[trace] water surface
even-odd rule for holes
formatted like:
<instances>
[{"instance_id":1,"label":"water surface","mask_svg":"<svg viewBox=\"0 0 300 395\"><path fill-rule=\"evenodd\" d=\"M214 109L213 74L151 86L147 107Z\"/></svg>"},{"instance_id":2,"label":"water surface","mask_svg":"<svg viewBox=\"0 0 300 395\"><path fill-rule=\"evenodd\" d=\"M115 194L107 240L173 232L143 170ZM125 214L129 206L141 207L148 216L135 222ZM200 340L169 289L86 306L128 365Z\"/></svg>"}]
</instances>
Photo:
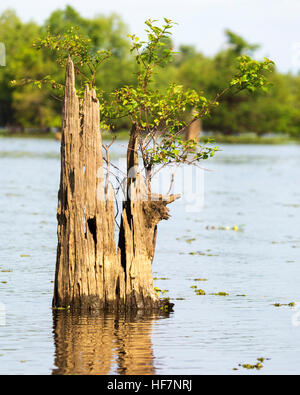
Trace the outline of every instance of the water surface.
<instances>
[{"instance_id":1,"label":"water surface","mask_svg":"<svg viewBox=\"0 0 300 395\"><path fill-rule=\"evenodd\" d=\"M168 278L155 281L157 287L169 290L168 296L176 301L174 312L165 316L78 316L63 312L52 313L51 307L56 251L56 212L60 167L58 142L46 140L0 138L0 247L0 301L6 307L6 326L0 326L0 374L109 374L243 374L300 374L300 326L293 325L292 320L297 324L297 307L274 307L274 303L300 303L300 185L299 180L300 158L300 146L224 145L216 157L204 166L210 170L205 172L205 201L203 209L196 213L186 213L184 201L177 201L170 206L172 219L160 223L156 256L153 268L155 278ZM249 371L237 366L242 363L255 363L257 357L268 357L261 371ZM124 143L114 143L115 156L124 155ZM196 296L193 285L206 291L206 296ZM211 295L220 291L229 293L226 297ZM205 282L194 282L195 278L206 278ZM232 231L234 224L242 231Z\"/></svg>"}]
</instances>

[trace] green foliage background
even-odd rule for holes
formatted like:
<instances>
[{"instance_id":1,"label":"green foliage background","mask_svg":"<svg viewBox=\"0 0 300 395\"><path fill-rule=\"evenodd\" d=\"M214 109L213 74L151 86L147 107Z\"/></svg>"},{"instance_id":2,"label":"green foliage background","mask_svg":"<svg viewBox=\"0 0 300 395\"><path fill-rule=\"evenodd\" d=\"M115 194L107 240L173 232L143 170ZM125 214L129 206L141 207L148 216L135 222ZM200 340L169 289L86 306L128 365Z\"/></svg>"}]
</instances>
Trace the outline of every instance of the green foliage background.
<instances>
[{"instance_id":1,"label":"green foliage background","mask_svg":"<svg viewBox=\"0 0 300 395\"><path fill-rule=\"evenodd\" d=\"M9 128L18 127L22 132L32 127L46 132L53 127L60 127L61 119L61 101L54 100L52 87L46 84L40 89L35 89L32 85L12 86L11 81L19 81L28 76L39 81L49 74L57 81L63 83L64 75L64 68L58 68L54 58L42 51L37 51L32 44L39 37L46 37L48 30L53 34L64 33L73 26L80 28L81 33L91 38L91 45L96 50L111 51L112 55L108 61L102 64L96 76L96 86L108 93L125 85L135 85L137 66L134 58L130 51L130 41L128 28L117 14L107 16L99 15L92 19L84 18L69 6L62 10L54 11L41 27L33 22L23 23L13 10L7 10L0 17L0 41L5 43L7 51L6 67L0 67L0 126ZM204 130L227 134L253 132L259 135L267 133L283 133L292 137L300 137L300 76L285 75L275 71L267 77L273 84L267 93L262 90L254 93L242 92L237 95L230 92L222 100L222 105L215 108L212 117L206 117L203 122ZM180 47L173 63L167 65L154 76L157 89L164 89L171 83L180 84L185 88L203 92L211 100L227 86L236 68L236 58L242 54L254 56L258 45L247 43L243 38L228 30L224 33L227 47L213 57L206 57L191 46L184 45ZM117 129L128 129L127 121L120 119L117 123ZM165 46L173 47L170 38Z\"/></svg>"}]
</instances>

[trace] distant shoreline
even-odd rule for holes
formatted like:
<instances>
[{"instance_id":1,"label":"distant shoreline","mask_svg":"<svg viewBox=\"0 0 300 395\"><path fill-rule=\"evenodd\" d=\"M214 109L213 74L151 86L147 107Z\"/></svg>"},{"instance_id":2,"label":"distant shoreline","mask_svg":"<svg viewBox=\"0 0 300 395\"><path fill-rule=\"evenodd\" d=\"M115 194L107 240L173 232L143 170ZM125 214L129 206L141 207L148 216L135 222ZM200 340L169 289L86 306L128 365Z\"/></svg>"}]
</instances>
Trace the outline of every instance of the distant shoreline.
<instances>
[{"instance_id":1,"label":"distant shoreline","mask_svg":"<svg viewBox=\"0 0 300 395\"><path fill-rule=\"evenodd\" d=\"M200 141L204 143L209 139L213 139L215 144L225 143L230 144L263 144L267 145L294 144L300 144L300 138L293 138L286 136L282 135L262 136L256 136L255 134L251 134L247 133L238 135L226 135L209 133L211 134L200 137ZM35 138L39 139L60 140L57 134L52 132L46 133L40 133L36 132L30 133L11 133L7 131L0 131L0 138L6 137L7 138ZM111 140L115 135L118 140L128 140L129 136L129 132L125 131L121 131L116 133L104 133L102 136L104 141Z\"/></svg>"}]
</instances>

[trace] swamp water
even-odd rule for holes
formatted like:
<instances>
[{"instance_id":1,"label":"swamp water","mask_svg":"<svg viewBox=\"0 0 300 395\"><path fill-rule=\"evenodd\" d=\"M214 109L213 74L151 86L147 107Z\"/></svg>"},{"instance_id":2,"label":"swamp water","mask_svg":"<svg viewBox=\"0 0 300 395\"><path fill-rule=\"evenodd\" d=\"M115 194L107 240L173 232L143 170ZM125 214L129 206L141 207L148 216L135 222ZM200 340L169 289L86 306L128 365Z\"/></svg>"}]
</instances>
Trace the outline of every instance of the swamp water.
<instances>
[{"instance_id":1,"label":"swamp water","mask_svg":"<svg viewBox=\"0 0 300 395\"><path fill-rule=\"evenodd\" d=\"M60 167L58 142L46 140L0 138L0 145L0 347L0 374L7 374L199 374L300 374L300 146L234 145L223 145L215 158L205 163L205 190L204 206L200 212L186 213L184 200L170 204L172 219L160 223L155 260L153 266L156 287L169 290L168 295L175 304L174 312L160 316L80 316L62 311L53 312L51 308L56 252L56 212ZM264 362L261 370L246 370L238 364L256 364L259 357L270 358ZM125 151L125 142L120 142L113 145L116 157ZM203 289L206 295L196 295L196 289ZM292 301L296 306L287 306ZM214 295L220 292L228 295ZM283 305L276 308L275 303Z\"/></svg>"}]
</instances>

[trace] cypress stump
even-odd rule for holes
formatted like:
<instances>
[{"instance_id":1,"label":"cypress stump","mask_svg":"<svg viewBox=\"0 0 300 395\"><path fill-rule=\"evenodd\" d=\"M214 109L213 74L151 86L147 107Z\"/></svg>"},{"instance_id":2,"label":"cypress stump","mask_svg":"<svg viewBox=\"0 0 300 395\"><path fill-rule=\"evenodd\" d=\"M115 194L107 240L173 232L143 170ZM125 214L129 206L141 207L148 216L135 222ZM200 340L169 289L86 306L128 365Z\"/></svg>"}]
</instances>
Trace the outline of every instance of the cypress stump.
<instances>
[{"instance_id":1,"label":"cypress stump","mask_svg":"<svg viewBox=\"0 0 300 395\"><path fill-rule=\"evenodd\" d=\"M134 310L157 310L167 302L160 300L153 287L152 266L158 222L169 217L167 205L180 196L170 195L166 196L151 194L145 188L144 178L138 171L137 133L133 126L128 147L128 175L127 179L128 195L123 207L118 245L115 240L115 212L114 207L115 197L111 184L105 185L100 124L99 103L94 90L86 87L83 100L79 100L76 93L74 67L70 57L66 66L65 89L62 128L61 153L61 173L57 215L58 225L58 243L53 306L57 308L67 308L89 310L99 309L111 311Z\"/></svg>"}]
</instances>

